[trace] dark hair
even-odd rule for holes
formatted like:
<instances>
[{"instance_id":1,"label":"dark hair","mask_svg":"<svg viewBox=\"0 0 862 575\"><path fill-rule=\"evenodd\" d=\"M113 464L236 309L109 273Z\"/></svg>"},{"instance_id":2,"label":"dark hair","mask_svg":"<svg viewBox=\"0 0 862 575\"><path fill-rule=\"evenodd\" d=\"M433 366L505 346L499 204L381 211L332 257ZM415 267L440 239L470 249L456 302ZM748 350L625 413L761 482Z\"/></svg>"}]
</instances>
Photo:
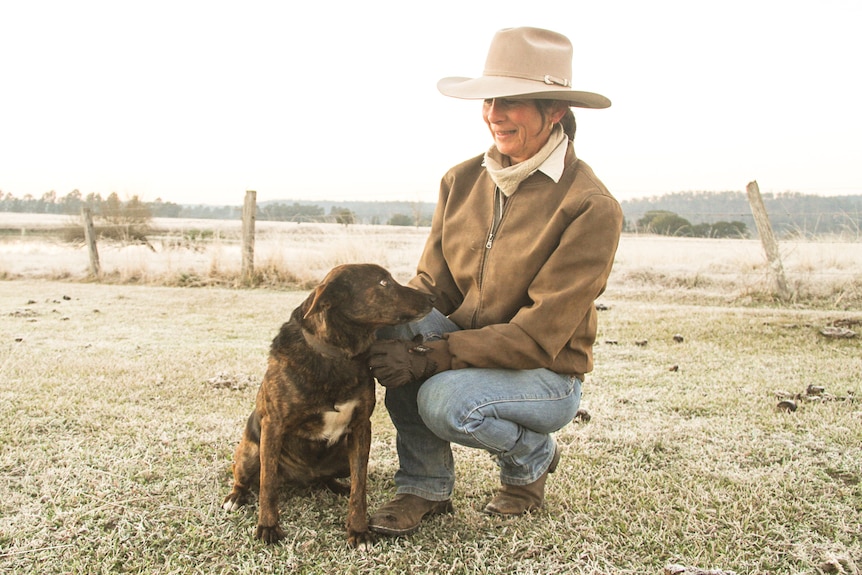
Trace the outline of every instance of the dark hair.
<instances>
[{"instance_id":1,"label":"dark hair","mask_svg":"<svg viewBox=\"0 0 862 575\"><path fill-rule=\"evenodd\" d=\"M565 114L560 121L560 123L569 140L574 140L576 129L576 120L573 111L569 107Z\"/></svg>"},{"instance_id":2,"label":"dark hair","mask_svg":"<svg viewBox=\"0 0 862 575\"><path fill-rule=\"evenodd\" d=\"M568 102L560 102L568 108L559 122L563 129L569 140L574 140L576 129L576 122L574 114L568 104ZM560 101L552 100L537 99L535 102L538 110L543 119L546 119L546 114Z\"/></svg>"}]
</instances>

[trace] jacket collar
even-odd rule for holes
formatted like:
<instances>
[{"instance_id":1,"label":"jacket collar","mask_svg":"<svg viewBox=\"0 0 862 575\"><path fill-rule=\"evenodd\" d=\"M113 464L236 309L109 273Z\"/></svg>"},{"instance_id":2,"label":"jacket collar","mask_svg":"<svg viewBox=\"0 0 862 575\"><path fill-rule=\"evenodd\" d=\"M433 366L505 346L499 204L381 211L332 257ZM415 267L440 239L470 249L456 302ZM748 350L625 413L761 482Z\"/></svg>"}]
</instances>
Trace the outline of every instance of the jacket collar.
<instances>
[{"instance_id":1,"label":"jacket collar","mask_svg":"<svg viewBox=\"0 0 862 575\"><path fill-rule=\"evenodd\" d=\"M540 171L552 179L555 183L559 183L561 177L565 168L569 140L566 138L556 147L545 161L539 166L538 171Z\"/></svg>"}]
</instances>

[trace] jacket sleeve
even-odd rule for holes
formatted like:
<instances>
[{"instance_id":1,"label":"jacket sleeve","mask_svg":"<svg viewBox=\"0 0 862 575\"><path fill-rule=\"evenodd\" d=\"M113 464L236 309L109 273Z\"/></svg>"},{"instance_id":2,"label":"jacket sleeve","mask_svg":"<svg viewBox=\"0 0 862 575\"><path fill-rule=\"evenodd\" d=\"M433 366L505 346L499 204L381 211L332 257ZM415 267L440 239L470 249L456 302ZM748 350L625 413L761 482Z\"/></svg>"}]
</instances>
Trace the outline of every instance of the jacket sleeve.
<instances>
[{"instance_id":1,"label":"jacket sleeve","mask_svg":"<svg viewBox=\"0 0 862 575\"><path fill-rule=\"evenodd\" d=\"M423 292L435 297L434 307L445 315L451 314L460 304L463 299L444 257L442 244L443 232L443 224L451 182L447 174L441 182L438 200L432 220L431 229L417 267L417 273L407 284Z\"/></svg>"}]
</instances>

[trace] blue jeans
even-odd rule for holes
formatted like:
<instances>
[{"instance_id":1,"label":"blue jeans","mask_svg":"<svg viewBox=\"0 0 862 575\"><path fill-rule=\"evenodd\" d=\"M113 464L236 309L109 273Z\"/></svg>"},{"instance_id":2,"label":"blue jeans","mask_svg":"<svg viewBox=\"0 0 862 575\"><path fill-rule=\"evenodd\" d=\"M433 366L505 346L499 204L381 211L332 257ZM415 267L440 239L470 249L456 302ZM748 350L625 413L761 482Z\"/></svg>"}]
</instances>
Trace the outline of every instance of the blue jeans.
<instances>
[{"instance_id":1,"label":"blue jeans","mask_svg":"<svg viewBox=\"0 0 862 575\"><path fill-rule=\"evenodd\" d=\"M385 403L397 432L396 444L400 465L395 478L398 493L416 495L432 501L443 501L451 497L455 481L454 462L450 443L483 449L491 453L499 466L501 484L525 485L536 481L550 466L557 445L551 435L573 420L580 402L582 382L575 377L558 374L544 368L525 370L466 368L442 372L425 380L386 390ZM381 330L377 336L382 339L410 339L421 333L427 342L442 338L442 334L459 330L458 326L436 309L427 316L415 322Z\"/></svg>"}]
</instances>

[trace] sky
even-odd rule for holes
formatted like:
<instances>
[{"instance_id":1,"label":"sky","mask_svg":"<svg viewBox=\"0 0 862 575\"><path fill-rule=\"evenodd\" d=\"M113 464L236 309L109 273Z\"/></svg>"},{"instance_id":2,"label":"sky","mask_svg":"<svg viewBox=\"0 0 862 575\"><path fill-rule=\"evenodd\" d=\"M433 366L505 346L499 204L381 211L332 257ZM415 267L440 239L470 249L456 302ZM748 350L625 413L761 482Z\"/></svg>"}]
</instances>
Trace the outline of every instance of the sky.
<instances>
[{"instance_id":1,"label":"sky","mask_svg":"<svg viewBox=\"0 0 862 575\"><path fill-rule=\"evenodd\" d=\"M435 201L441 177L449 167L485 151L492 143L478 101L451 99L437 92L436 81L445 76L480 76L493 34L502 28L533 25L568 35L574 46L573 87L610 97L613 106L603 110L575 109L578 125L576 152L620 200L685 191L741 191L754 179L763 193L862 194L862 33L862 3L858 0L650 0L524 0L410 2L405 0L255 1L0 0L0 191L19 197L80 192L190 204L241 205L247 189L257 191L257 199Z\"/></svg>"}]
</instances>

